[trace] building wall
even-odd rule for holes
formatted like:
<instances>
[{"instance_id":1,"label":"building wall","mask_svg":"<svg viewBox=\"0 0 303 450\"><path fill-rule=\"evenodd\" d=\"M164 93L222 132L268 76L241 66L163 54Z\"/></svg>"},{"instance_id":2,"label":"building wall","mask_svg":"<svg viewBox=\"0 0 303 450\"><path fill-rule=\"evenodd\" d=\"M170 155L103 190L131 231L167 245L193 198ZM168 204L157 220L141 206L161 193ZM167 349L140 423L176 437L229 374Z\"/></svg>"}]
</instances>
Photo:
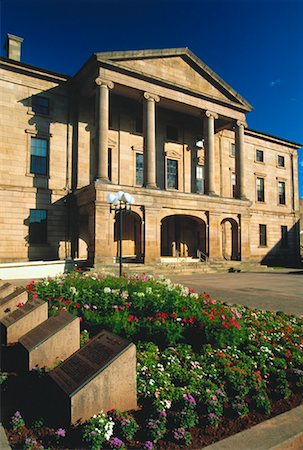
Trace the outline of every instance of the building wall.
<instances>
[{"instance_id":1,"label":"building wall","mask_svg":"<svg viewBox=\"0 0 303 450\"><path fill-rule=\"evenodd\" d=\"M108 144L112 154L111 175L112 185L95 187L97 169L97 119L96 96L94 92L86 95L69 91L66 79L33 70L6 70L0 71L0 235L1 239L0 260L5 261L66 257L70 252L70 241L75 241L73 255L84 257L88 255L101 260L105 256L111 261L117 254L117 243L114 236L114 217L105 201L105 195L112 190L128 190L136 196L136 213L142 222L142 234L146 240L139 246L148 261L158 259L161 251L161 225L166 217L174 215L195 217L206 224L209 231L207 249L215 259L223 258L223 226L229 234L227 246L231 245L231 224L235 225L242 247L240 258L266 262L269 258L295 259L298 249L298 194L296 145L249 130L245 131L245 193L248 200L243 202L232 198L232 175L235 171L235 158L231 153L231 147L235 142L235 132L229 128L215 133L215 199L196 193L195 171L198 162L203 165L205 161L204 149L197 148L195 142L203 137L204 121L196 114L173 110L160 101L156 106L156 170L158 190L154 193L136 184L136 153L144 154L144 132L136 129L137 119L142 120L144 130L145 114L143 101L112 93L110 95L110 126ZM47 177L30 174L30 141L33 136L47 137L49 141L49 173ZM30 209L48 210L48 244L41 245L28 243ZM31 98L40 94L50 99L50 114L46 116L31 113ZM167 158L178 161L178 190L167 190ZM256 198L256 177L265 179L265 202L258 202ZM285 182L286 192L286 205L278 204L278 180ZM262 247L259 241L259 224L267 226L267 245ZM177 126L179 138L175 141L167 138L167 126ZM288 227L288 247L281 245L281 225ZM264 162L256 162L256 149L264 151ZM285 168L277 167L277 155L285 156ZM71 205L69 193L72 189L75 194ZM172 57L171 64L174 68L176 63ZM134 245L128 241L129 250Z\"/></svg>"}]
</instances>

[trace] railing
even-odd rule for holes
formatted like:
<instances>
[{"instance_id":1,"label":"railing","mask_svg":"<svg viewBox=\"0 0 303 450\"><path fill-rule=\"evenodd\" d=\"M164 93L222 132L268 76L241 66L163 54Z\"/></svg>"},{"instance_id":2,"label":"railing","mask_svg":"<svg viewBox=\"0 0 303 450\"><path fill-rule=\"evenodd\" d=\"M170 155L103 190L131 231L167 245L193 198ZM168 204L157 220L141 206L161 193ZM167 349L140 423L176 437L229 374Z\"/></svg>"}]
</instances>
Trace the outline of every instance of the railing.
<instances>
[{"instance_id":1,"label":"railing","mask_svg":"<svg viewBox=\"0 0 303 450\"><path fill-rule=\"evenodd\" d=\"M201 250L197 250L197 256L201 262L208 262L208 258L209 259L207 255L203 252Z\"/></svg>"}]
</instances>

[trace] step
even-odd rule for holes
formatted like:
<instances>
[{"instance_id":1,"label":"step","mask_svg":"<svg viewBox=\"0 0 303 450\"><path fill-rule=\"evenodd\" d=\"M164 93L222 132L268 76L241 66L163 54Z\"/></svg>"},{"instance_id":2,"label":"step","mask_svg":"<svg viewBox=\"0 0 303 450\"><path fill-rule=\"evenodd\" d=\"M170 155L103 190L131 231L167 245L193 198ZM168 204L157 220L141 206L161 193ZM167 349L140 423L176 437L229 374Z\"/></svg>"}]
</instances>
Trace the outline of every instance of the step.
<instances>
[{"instance_id":1,"label":"step","mask_svg":"<svg viewBox=\"0 0 303 450\"><path fill-rule=\"evenodd\" d=\"M0 298L3 298L14 292L16 289L17 288L13 285L7 282L4 282L0 287Z\"/></svg>"}]
</instances>

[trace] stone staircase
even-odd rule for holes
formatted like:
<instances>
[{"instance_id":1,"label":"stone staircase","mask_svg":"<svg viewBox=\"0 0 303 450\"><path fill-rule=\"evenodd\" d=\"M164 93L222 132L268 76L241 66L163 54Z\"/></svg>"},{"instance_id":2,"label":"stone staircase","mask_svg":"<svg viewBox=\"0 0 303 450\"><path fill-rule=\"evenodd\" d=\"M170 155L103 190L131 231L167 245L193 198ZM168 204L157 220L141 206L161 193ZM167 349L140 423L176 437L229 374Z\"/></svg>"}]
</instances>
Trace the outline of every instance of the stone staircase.
<instances>
[{"instance_id":1,"label":"stone staircase","mask_svg":"<svg viewBox=\"0 0 303 450\"><path fill-rule=\"evenodd\" d=\"M123 262L123 272L128 274L135 273L141 273L163 275L168 275L172 273L188 274L201 273L216 273L220 272L224 273L229 272L272 272L274 268L254 262L230 261L212 261L202 262L193 258L182 258L174 260L172 258L168 260L163 259L160 263L150 264L143 264ZM116 263L109 265L96 264L95 267L90 269L91 271L95 271L106 274L107 273L116 274L119 269L119 265Z\"/></svg>"}]
</instances>

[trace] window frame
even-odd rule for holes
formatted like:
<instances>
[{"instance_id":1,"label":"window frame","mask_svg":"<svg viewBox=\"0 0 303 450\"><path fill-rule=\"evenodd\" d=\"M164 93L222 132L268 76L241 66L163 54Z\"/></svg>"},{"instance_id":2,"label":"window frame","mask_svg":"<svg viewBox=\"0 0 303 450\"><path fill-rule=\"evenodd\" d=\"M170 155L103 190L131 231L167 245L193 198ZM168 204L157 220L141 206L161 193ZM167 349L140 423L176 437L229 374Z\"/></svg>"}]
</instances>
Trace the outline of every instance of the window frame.
<instances>
[{"instance_id":1,"label":"window frame","mask_svg":"<svg viewBox=\"0 0 303 450\"><path fill-rule=\"evenodd\" d=\"M196 164L196 169L195 178L196 176L195 183L196 181L195 189L197 194L204 195L205 193L205 166L201 164ZM203 175L202 178L198 178L197 173L199 168L201 168L202 174ZM200 179L202 184L202 188L200 191L198 188L198 179L200 182Z\"/></svg>"},{"instance_id":2,"label":"window frame","mask_svg":"<svg viewBox=\"0 0 303 450\"><path fill-rule=\"evenodd\" d=\"M277 182L278 200L278 205L281 206L285 206L286 204L286 182L283 180L279 180L278 178ZM282 197L281 198L280 189L280 184L284 186L283 191ZM282 199L283 201L280 200Z\"/></svg>"},{"instance_id":3,"label":"window frame","mask_svg":"<svg viewBox=\"0 0 303 450\"><path fill-rule=\"evenodd\" d=\"M32 176L39 177L48 177L49 175L49 140L48 138L44 136L37 135L35 136L31 136L30 139L30 143L29 168L29 172ZM34 148L31 144L36 141L44 141L46 144L46 155L44 156L40 156L40 158L44 158L45 160L45 173L38 172L37 169L35 172L32 166L33 165L34 165L32 157L38 157L32 153L32 150L34 150Z\"/></svg>"},{"instance_id":4,"label":"window frame","mask_svg":"<svg viewBox=\"0 0 303 450\"><path fill-rule=\"evenodd\" d=\"M264 165L264 151L260 149L256 149L255 152L255 162L258 163L263 163ZM259 155L262 158L260 159L259 160Z\"/></svg>"},{"instance_id":5,"label":"window frame","mask_svg":"<svg viewBox=\"0 0 303 450\"><path fill-rule=\"evenodd\" d=\"M167 157L166 160L166 189L169 190L179 190L179 163L178 159L174 158L171 158ZM170 162L172 162L176 163L176 184L175 182L176 187L173 187L169 186L168 179L169 172L168 171L168 167Z\"/></svg>"},{"instance_id":6,"label":"window frame","mask_svg":"<svg viewBox=\"0 0 303 450\"><path fill-rule=\"evenodd\" d=\"M283 169L285 169L285 156L283 155L279 155L278 153L277 158L277 167ZM283 158L283 165L279 164L279 158Z\"/></svg>"},{"instance_id":7,"label":"window frame","mask_svg":"<svg viewBox=\"0 0 303 450\"><path fill-rule=\"evenodd\" d=\"M140 186L141 188L144 184L144 154L141 152L136 151L135 154L135 186ZM137 180L137 157L138 157L141 156L142 158L142 184L138 183Z\"/></svg>"},{"instance_id":8,"label":"window frame","mask_svg":"<svg viewBox=\"0 0 303 450\"><path fill-rule=\"evenodd\" d=\"M30 209L29 218L29 220L28 241L29 245L47 245L48 243L48 210L44 209ZM45 212L45 224L43 224L43 232L41 233L37 232L37 227L34 231L32 225L30 224L39 223L38 221L31 221L31 213L35 213L33 212ZM37 239L42 234L43 238L41 240Z\"/></svg>"},{"instance_id":9,"label":"window frame","mask_svg":"<svg viewBox=\"0 0 303 450\"><path fill-rule=\"evenodd\" d=\"M234 143L230 143L230 149L229 156L234 157L236 156L236 144Z\"/></svg>"},{"instance_id":10,"label":"window frame","mask_svg":"<svg viewBox=\"0 0 303 450\"><path fill-rule=\"evenodd\" d=\"M257 175L256 178L256 201L259 203L265 203L265 178L261 176ZM263 186L261 191L259 191L258 184L258 180L262 180L263 182ZM259 192L262 192L262 197L260 200L259 197Z\"/></svg>"},{"instance_id":11,"label":"window frame","mask_svg":"<svg viewBox=\"0 0 303 450\"><path fill-rule=\"evenodd\" d=\"M259 247L263 247L263 248L268 246L267 243L267 225L265 224L259 224Z\"/></svg>"}]
</instances>

